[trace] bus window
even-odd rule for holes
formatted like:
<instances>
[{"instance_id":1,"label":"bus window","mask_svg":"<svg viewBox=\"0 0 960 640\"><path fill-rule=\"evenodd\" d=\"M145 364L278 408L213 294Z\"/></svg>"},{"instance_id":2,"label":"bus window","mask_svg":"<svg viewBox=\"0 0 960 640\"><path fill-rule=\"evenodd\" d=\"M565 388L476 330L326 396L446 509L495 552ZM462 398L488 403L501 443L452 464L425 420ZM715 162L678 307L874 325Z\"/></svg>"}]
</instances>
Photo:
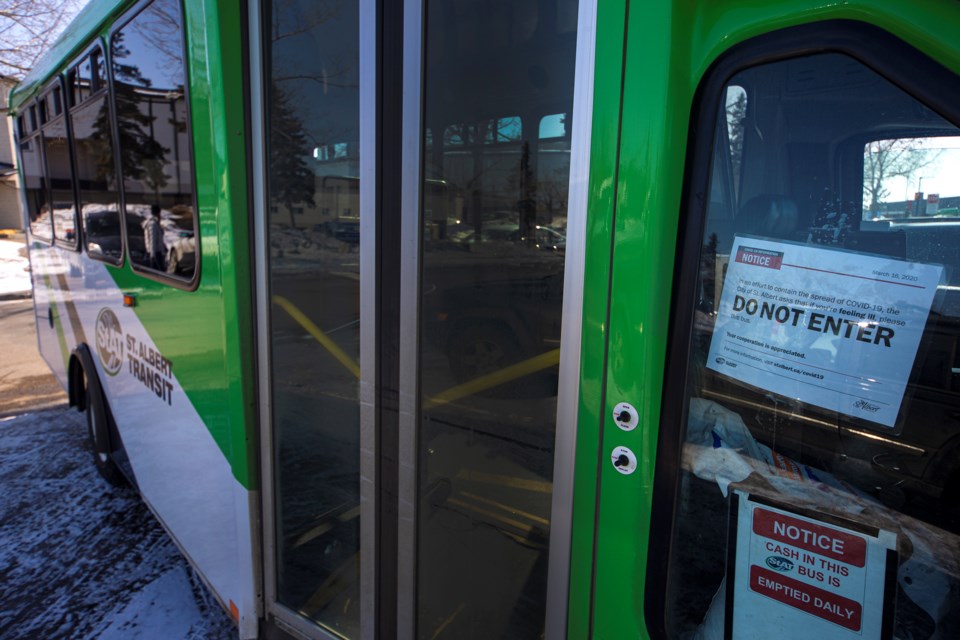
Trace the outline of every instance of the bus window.
<instances>
[{"instance_id":1,"label":"bus window","mask_svg":"<svg viewBox=\"0 0 960 640\"><path fill-rule=\"evenodd\" d=\"M80 216L83 225L85 249L91 257L117 264L122 260L123 252L112 138L109 104L105 89L91 99L88 92L84 103L70 111L76 163L76 172L79 196ZM131 222L139 224L135 217Z\"/></svg>"},{"instance_id":2,"label":"bus window","mask_svg":"<svg viewBox=\"0 0 960 640\"><path fill-rule=\"evenodd\" d=\"M568 118L568 114L553 114L540 118L539 139L546 139L563 138L566 134L566 123Z\"/></svg>"},{"instance_id":3,"label":"bus window","mask_svg":"<svg viewBox=\"0 0 960 640\"><path fill-rule=\"evenodd\" d=\"M53 110L53 116L55 117L61 115L63 112L63 107L62 100L61 91L60 87L55 87L51 95Z\"/></svg>"},{"instance_id":4,"label":"bus window","mask_svg":"<svg viewBox=\"0 0 960 640\"><path fill-rule=\"evenodd\" d=\"M46 178L43 167L43 163L40 146L41 139L37 132L27 139L20 141L20 156L22 167L27 206L27 212L32 237L49 241L53 240L53 224Z\"/></svg>"},{"instance_id":5,"label":"bus window","mask_svg":"<svg viewBox=\"0 0 960 640\"><path fill-rule=\"evenodd\" d=\"M738 637L748 617L754 637L774 637L798 610L811 636L842 627L873 637L930 637L950 633L960 581L960 382L960 298L953 282L960 267L960 240L957 127L860 62L839 53L826 53L755 66L733 76L717 110L709 193L696 288L684 402L685 420L664 618L671 637L731 637ZM865 548L865 560L810 544L800 532L810 531ZM935 200L908 197L921 180L939 195ZM832 604L804 610L806 601Z\"/></svg>"},{"instance_id":6,"label":"bus window","mask_svg":"<svg viewBox=\"0 0 960 640\"><path fill-rule=\"evenodd\" d=\"M957 170L960 166L960 137L916 137L912 137L872 140L863 147L864 193L863 220L901 222L953 218L959 216L960 198L954 195Z\"/></svg>"},{"instance_id":7,"label":"bus window","mask_svg":"<svg viewBox=\"0 0 960 640\"><path fill-rule=\"evenodd\" d=\"M122 183L127 220L126 230L129 256L134 267L188 281L193 279L197 259L196 216L194 208L194 184L183 57L183 36L179 5L176 0L155 0L111 37L113 87ZM91 56L91 84L95 87L99 76L97 56Z\"/></svg>"},{"instance_id":8,"label":"bus window","mask_svg":"<svg viewBox=\"0 0 960 640\"><path fill-rule=\"evenodd\" d=\"M554 220L552 225L543 225L539 233L544 240L550 240L544 236L549 234L558 236L542 246L552 246L558 249L565 249L566 226L560 219L566 210L570 163L570 113L547 115L540 119L536 162L537 180L540 205L544 210L544 218Z\"/></svg>"},{"instance_id":9,"label":"bus window","mask_svg":"<svg viewBox=\"0 0 960 640\"><path fill-rule=\"evenodd\" d=\"M44 98L50 118L42 127L43 152L46 168L46 174L50 187L51 207L54 230L54 236L59 244L71 247L77 247L77 224L74 197L72 164L69 149L66 120L62 115L61 93L59 87L55 87Z\"/></svg>"},{"instance_id":10,"label":"bus window","mask_svg":"<svg viewBox=\"0 0 960 640\"><path fill-rule=\"evenodd\" d=\"M90 61L90 57L86 57L76 68L76 74L77 80L75 89L76 99L78 104L86 100L90 95L93 84Z\"/></svg>"},{"instance_id":11,"label":"bus window","mask_svg":"<svg viewBox=\"0 0 960 640\"><path fill-rule=\"evenodd\" d=\"M49 96L45 95L37 99L37 108L39 116L40 127L50 119L49 100Z\"/></svg>"},{"instance_id":12,"label":"bus window","mask_svg":"<svg viewBox=\"0 0 960 640\"><path fill-rule=\"evenodd\" d=\"M90 89L92 93L100 90L106 88L107 84L106 73L106 63L99 48L91 52L90 56L91 80Z\"/></svg>"},{"instance_id":13,"label":"bus window","mask_svg":"<svg viewBox=\"0 0 960 640\"><path fill-rule=\"evenodd\" d=\"M79 102L77 93L78 89L77 78L77 71L76 67L71 67L66 74L66 81L67 91L66 95L68 104L67 107L68 109L76 106Z\"/></svg>"}]
</instances>

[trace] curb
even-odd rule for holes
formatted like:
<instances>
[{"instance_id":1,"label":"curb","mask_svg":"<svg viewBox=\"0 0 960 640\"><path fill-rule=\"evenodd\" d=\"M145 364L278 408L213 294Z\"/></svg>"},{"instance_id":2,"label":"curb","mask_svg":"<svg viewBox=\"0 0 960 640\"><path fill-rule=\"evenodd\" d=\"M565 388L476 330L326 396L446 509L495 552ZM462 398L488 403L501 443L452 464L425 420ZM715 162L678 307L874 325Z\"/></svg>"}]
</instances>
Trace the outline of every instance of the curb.
<instances>
[{"instance_id":1,"label":"curb","mask_svg":"<svg viewBox=\"0 0 960 640\"><path fill-rule=\"evenodd\" d=\"M25 290L21 291L12 292L4 293L0 293L0 302L4 301L19 300L29 299L32 298L32 290Z\"/></svg>"},{"instance_id":2,"label":"curb","mask_svg":"<svg viewBox=\"0 0 960 640\"><path fill-rule=\"evenodd\" d=\"M60 400L46 400L34 405L29 405L18 408L11 411L0 412L0 420L4 420L22 416L29 414L48 411L70 409L67 399Z\"/></svg>"}]
</instances>

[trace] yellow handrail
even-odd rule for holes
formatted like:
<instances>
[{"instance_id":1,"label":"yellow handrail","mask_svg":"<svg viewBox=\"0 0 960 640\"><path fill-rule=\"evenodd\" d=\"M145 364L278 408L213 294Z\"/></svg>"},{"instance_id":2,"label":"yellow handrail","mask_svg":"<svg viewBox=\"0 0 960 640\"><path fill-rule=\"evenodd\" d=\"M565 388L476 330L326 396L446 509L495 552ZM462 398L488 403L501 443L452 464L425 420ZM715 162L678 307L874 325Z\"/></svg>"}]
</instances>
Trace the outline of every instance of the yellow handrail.
<instances>
[{"instance_id":1,"label":"yellow handrail","mask_svg":"<svg viewBox=\"0 0 960 640\"><path fill-rule=\"evenodd\" d=\"M360 368L357 362L348 355L298 308L286 298L281 296L273 296L273 302L282 308L312 336L339 362L358 379L360 378Z\"/></svg>"},{"instance_id":2,"label":"yellow handrail","mask_svg":"<svg viewBox=\"0 0 960 640\"><path fill-rule=\"evenodd\" d=\"M559 364L560 350L554 349L450 388L426 400L424 408L435 408L504 384ZM361 367L325 333L289 300L281 296L273 296L273 302L283 309L315 339L339 362L359 380Z\"/></svg>"}]
</instances>

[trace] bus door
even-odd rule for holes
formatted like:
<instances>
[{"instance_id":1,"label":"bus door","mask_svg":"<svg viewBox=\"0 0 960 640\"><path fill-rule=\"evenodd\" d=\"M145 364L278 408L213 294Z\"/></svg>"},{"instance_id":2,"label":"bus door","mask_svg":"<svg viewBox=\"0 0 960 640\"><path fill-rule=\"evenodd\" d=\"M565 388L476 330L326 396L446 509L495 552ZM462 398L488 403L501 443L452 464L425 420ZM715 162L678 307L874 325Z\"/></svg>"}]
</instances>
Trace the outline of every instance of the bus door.
<instances>
[{"instance_id":1,"label":"bus door","mask_svg":"<svg viewBox=\"0 0 960 640\"><path fill-rule=\"evenodd\" d=\"M263 114L262 149L255 156L264 177L256 228L262 266L259 283L263 455L265 612L270 624L306 637L537 638L545 629L567 227L578 6L576 0L472 1L408 3L404 15L384 2L381 32L371 3L273 2L255 19L262 57L254 91Z\"/></svg>"},{"instance_id":2,"label":"bus door","mask_svg":"<svg viewBox=\"0 0 960 640\"><path fill-rule=\"evenodd\" d=\"M960 311L958 293L960 230L954 207L960 200L956 171L960 164L960 116L954 99L960 89L960 52L948 37L960 24L958 7L912 13L929 41L899 29L889 7L850 15L841 9L810 25L781 6L744 8L733 27L720 9L690 7L687 23L702 26L705 40L682 42L659 35L669 30L667 15L630 3L626 58L598 47L598 68L624 60L615 215L598 498L593 575L571 581L571 631L576 637L735 638L946 638L956 634L960 600ZM622 41L601 20L598 41ZM576 602L589 602L589 615L577 613ZM592 327L587 306L585 343Z\"/></svg>"}]
</instances>

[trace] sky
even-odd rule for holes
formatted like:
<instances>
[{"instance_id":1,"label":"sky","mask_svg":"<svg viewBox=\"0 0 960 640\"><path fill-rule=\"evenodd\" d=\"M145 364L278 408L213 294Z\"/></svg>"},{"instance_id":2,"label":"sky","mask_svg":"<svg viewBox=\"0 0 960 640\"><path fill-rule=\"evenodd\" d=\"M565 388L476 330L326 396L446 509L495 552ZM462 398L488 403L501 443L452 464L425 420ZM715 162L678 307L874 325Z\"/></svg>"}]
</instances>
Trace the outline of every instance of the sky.
<instances>
[{"instance_id":1,"label":"sky","mask_svg":"<svg viewBox=\"0 0 960 640\"><path fill-rule=\"evenodd\" d=\"M915 192L921 191L925 194L938 194L942 197L960 196L960 137L927 138L927 143L921 146L926 149L943 149L938 159L909 178L897 177L886 180L884 184L891 193L885 200L889 201L912 200Z\"/></svg>"},{"instance_id":2,"label":"sky","mask_svg":"<svg viewBox=\"0 0 960 640\"><path fill-rule=\"evenodd\" d=\"M42 18L33 23L14 22L6 18L0 17L0 40L5 48L19 48L24 44L30 42L32 38L29 27L38 31L48 38L49 43L55 42L56 38L89 0L45 0L52 8L64 10L64 19L51 27L47 20ZM23 73L4 64L5 60L21 62L16 53L8 54L0 54L0 75L6 75L14 77L22 77ZM0 10L15 4L15 0L0 0ZM39 51L41 56L45 52ZM42 4L37 1L36 5Z\"/></svg>"}]
</instances>

